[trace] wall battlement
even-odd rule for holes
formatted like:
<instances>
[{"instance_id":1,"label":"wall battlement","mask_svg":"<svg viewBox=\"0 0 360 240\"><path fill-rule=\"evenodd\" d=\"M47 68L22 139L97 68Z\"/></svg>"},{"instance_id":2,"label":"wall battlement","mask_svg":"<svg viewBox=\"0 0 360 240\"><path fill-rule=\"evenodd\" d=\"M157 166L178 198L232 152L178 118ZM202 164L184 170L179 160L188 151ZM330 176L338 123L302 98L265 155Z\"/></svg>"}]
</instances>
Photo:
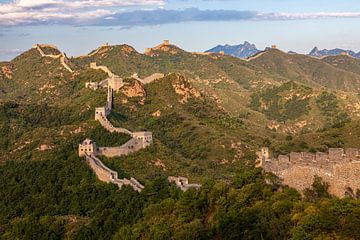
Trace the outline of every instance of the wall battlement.
<instances>
[{"instance_id":1,"label":"wall battlement","mask_svg":"<svg viewBox=\"0 0 360 240\"><path fill-rule=\"evenodd\" d=\"M270 158L269 148L263 148L257 153L258 157L256 166L262 168L267 172L272 172L283 180L284 183L299 190L303 190L311 186L314 176L317 175L330 184L330 192L337 196L343 196L347 187L351 187L353 190L360 189L360 184L357 180L360 176L360 149L354 148L349 148L345 149L341 148L329 148L328 153L320 152L315 153L303 152L292 152L287 155L280 155L276 158Z\"/></svg>"},{"instance_id":2,"label":"wall battlement","mask_svg":"<svg viewBox=\"0 0 360 240\"><path fill-rule=\"evenodd\" d=\"M270 158L269 153L267 148L263 148L262 151L258 157L258 165L266 170L267 169L274 171L282 171L295 165L299 165L312 166L317 167L330 168L337 164L349 163L354 162L360 162L360 149L352 148L343 149L341 148L329 148L328 153L319 152L315 153L303 152L292 152L288 155L280 155L276 158Z\"/></svg>"},{"instance_id":3,"label":"wall battlement","mask_svg":"<svg viewBox=\"0 0 360 240\"><path fill-rule=\"evenodd\" d=\"M85 154L86 160L88 164L92 169L100 180L107 183L112 183L117 185L120 189L124 186L128 186L132 187L135 191L141 192L144 188L144 186L138 182L135 178L125 179L127 178L121 179L118 178L118 174L117 172L110 169L103 164L100 159L99 160L96 156L89 154Z\"/></svg>"}]
</instances>

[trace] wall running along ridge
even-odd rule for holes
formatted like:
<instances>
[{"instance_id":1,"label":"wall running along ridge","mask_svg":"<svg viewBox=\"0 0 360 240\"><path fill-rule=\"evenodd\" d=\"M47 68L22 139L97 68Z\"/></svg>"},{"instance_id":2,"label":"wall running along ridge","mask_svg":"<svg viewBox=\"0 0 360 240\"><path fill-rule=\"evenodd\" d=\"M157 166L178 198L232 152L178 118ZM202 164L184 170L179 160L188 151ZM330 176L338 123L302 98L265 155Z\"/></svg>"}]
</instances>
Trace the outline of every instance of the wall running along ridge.
<instances>
[{"instance_id":1,"label":"wall running along ridge","mask_svg":"<svg viewBox=\"0 0 360 240\"><path fill-rule=\"evenodd\" d=\"M84 85L87 87L95 90L100 87L108 90L106 106L95 108L95 118L107 131L127 134L132 137L128 142L118 147L98 147L95 142L89 139L85 139L79 146L79 156L84 156L86 159L89 165L101 181L118 185L120 189L125 185L130 186L136 191L140 192L144 187L135 178L127 179L119 179L117 172L114 171L105 166L96 156L116 157L131 154L147 147L153 143L152 132L132 132L129 130L124 128L114 127L107 117L111 112L113 108L113 97L114 91L120 90L124 85L123 79L113 73L105 66L99 66L95 63L91 63L90 68L97 70L101 70L108 74L109 77L99 83L89 82ZM186 191L191 188L199 189L202 186L198 184L189 184L187 178L179 177L169 177L168 182L174 182L182 191ZM132 75L135 79L144 84L150 83L160 78L164 78L164 74L156 73L144 79L137 78L137 74Z\"/></svg>"},{"instance_id":2,"label":"wall running along ridge","mask_svg":"<svg viewBox=\"0 0 360 240\"><path fill-rule=\"evenodd\" d=\"M44 57L49 57L55 59L59 58L60 60L61 65L68 71L71 73L75 72L68 66L68 60L65 54L61 52L61 53L57 55L49 54L45 54L41 48L46 48L44 47L52 48L60 52L58 48L56 46L47 44L37 44L32 47L36 49L38 49L37 50L43 58Z\"/></svg>"}]
</instances>

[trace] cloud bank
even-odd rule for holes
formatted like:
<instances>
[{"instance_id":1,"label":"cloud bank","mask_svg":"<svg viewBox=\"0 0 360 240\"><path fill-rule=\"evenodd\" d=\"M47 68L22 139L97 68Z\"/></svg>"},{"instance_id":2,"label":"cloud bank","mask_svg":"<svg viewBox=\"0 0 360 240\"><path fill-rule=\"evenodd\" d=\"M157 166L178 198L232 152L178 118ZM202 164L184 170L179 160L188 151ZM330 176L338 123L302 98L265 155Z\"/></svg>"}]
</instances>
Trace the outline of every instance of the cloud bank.
<instances>
[{"instance_id":1,"label":"cloud bank","mask_svg":"<svg viewBox=\"0 0 360 240\"><path fill-rule=\"evenodd\" d=\"M192 8L181 10L167 10L162 8L166 5L166 0L77 0L73 1L65 0L16 0L12 2L0 4L0 26L36 25L37 24L64 24L73 25L119 26L126 27L163 24L193 21L229 21L252 20L299 20L329 18L360 18L360 12L329 12L307 13L267 13L252 11L222 10L200 10L196 8ZM147 10L141 10L131 11L130 7L143 8L147 8Z\"/></svg>"},{"instance_id":2,"label":"cloud bank","mask_svg":"<svg viewBox=\"0 0 360 240\"><path fill-rule=\"evenodd\" d=\"M13 26L20 25L43 24L63 23L64 24L91 24L97 20L105 18L125 10L128 7L162 6L165 4L165 0L77 0L73 1L69 0L14 0L13 2L0 4L0 26Z\"/></svg>"}]
</instances>

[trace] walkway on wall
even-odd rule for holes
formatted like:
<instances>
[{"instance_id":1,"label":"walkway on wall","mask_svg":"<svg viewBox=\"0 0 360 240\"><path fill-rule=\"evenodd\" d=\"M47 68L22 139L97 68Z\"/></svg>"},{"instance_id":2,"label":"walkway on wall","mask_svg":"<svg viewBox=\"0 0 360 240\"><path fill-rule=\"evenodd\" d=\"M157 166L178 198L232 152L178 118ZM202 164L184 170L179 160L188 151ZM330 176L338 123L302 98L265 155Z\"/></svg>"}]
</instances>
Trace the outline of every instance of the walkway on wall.
<instances>
[{"instance_id":1,"label":"walkway on wall","mask_svg":"<svg viewBox=\"0 0 360 240\"><path fill-rule=\"evenodd\" d=\"M161 73L155 73L143 79L139 78L137 74L133 74L132 77L133 78L139 81L145 85L146 84L152 83L154 81L158 79L160 79L164 77L165 75Z\"/></svg>"},{"instance_id":2,"label":"walkway on wall","mask_svg":"<svg viewBox=\"0 0 360 240\"><path fill-rule=\"evenodd\" d=\"M135 178L130 178L130 180L126 178L122 179L118 179L118 174L117 172L110 169L101 162L101 160L96 157L97 156L85 154L85 157L89 165L93 170L96 174L99 179L105 182L111 182L117 185L121 190L122 186L128 186L132 187L135 191L141 192L144 188L144 186L138 182Z\"/></svg>"},{"instance_id":3,"label":"walkway on wall","mask_svg":"<svg viewBox=\"0 0 360 240\"><path fill-rule=\"evenodd\" d=\"M69 67L67 63L66 64L67 59L64 53L61 53L57 55L49 54L45 54L41 48L44 47L52 48L59 51L60 52L58 48L57 47L53 45L43 44L37 44L33 46L33 47L37 49L37 50L40 54L43 57L47 57L55 59L60 59L60 62L63 67L71 73L75 72Z\"/></svg>"},{"instance_id":4,"label":"walkway on wall","mask_svg":"<svg viewBox=\"0 0 360 240\"><path fill-rule=\"evenodd\" d=\"M108 120L106 116L102 115L100 115L102 116L98 119L100 123L104 128L110 132L114 132L127 134L131 136L133 136L133 133L130 131L124 128L122 128L114 127L112 123Z\"/></svg>"},{"instance_id":5,"label":"walkway on wall","mask_svg":"<svg viewBox=\"0 0 360 240\"><path fill-rule=\"evenodd\" d=\"M256 54L255 55L250 57L246 59L242 59L248 62L256 59L262 56L266 51L261 51L263 52L260 52Z\"/></svg>"},{"instance_id":6,"label":"walkway on wall","mask_svg":"<svg viewBox=\"0 0 360 240\"><path fill-rule=\"evenodd\" d=\"M91 64L90 62L90 68L96 70L100 70L108 74L109 77L111 78L117 75L115 75L115 74L111 72L111 71L108 67L104 66L97 66L96 62L92 62Z\"/></svg>"},{"instance_id":7,"label":"walkway on wall","mask_svg":"<svg viewBox=\"0 0 360 240\"><path fill-rule=\"evenodd\" d=\"M83 55L72 57L73 58L81 58L90 57L95 55L101 50L104 48L106 48L110 46L108 45L110 44L107 43L103 44L94 51L89 54Z\"/></svg>"}]
</instances>

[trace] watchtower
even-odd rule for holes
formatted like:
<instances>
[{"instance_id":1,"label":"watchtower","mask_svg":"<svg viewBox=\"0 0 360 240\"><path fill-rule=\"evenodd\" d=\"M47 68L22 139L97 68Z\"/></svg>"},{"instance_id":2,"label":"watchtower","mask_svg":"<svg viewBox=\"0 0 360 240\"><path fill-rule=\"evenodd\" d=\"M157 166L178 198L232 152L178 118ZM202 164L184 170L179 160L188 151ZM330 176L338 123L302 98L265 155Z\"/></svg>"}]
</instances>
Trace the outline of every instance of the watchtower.
<instances>
[{"instance_id":1,"label":"watchtower","mask_svg":"<svg viewBox=\"0 0 360 240\"><path fill-rule=\"evenodd\" d=\"M97 148L96 142L94 142L91 140L87 138L80 144L79 145L79 156L81 157L85 155L85 154L92 155L97 155L98 151L98 146Z\"/></svg>"},{"instance_id":2,"label":"watchtower","mask_svg":"<svg viewBox=\"0 0 360 240\"><path fill-rule=\"evenodd\" d=\"M149 146L153 143L152 132L136 132L134 133L133 133L132 137L137 139L141 141L143 149L144 148L145 148Z\"/></svg>"}]
</instances>

